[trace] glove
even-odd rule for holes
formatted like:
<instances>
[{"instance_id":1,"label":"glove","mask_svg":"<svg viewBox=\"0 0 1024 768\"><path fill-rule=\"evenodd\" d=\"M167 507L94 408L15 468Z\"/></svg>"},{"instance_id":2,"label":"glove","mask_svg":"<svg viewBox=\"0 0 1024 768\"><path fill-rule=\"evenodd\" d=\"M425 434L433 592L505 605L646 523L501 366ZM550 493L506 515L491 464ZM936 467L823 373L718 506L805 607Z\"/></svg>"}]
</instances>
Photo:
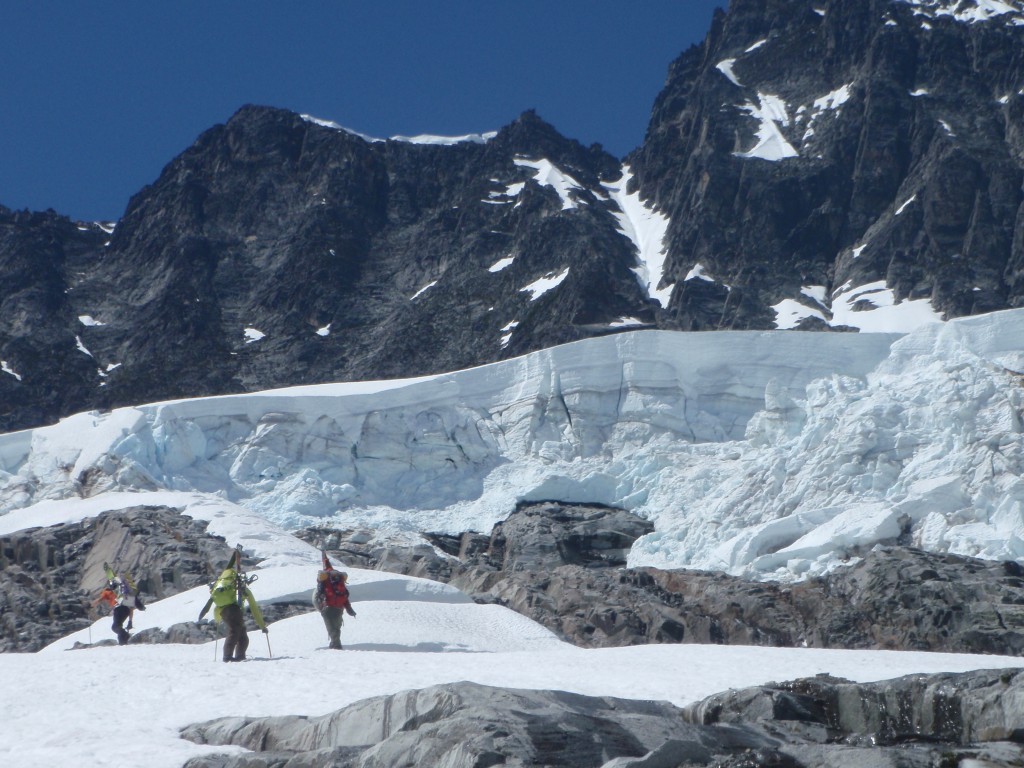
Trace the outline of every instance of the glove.
<instances>
[{"instance_id":1,"label":"glove","mask_svg":"<svg viewBox=\"0 0 1024 768\"><path fill-rule=\"evenodd\" d=\"M346 612L351 616L356 616L356 612L349 606L350 607L346 607Z\"/></svg>"}]
</instances>

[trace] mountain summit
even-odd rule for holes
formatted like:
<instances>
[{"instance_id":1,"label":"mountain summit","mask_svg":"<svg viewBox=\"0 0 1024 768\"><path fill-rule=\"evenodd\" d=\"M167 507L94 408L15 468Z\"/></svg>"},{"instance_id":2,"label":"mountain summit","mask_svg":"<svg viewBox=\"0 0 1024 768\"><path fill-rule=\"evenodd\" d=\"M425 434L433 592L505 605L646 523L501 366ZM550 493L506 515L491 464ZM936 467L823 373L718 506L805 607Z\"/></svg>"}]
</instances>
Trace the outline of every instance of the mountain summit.
<instances>
[{"instance_id":1,"label":"mountain summit","mask_svg":"<svg viewBox=\"0 0 1024 768\"><path fill-rule=\"evenodd\" d=\"M1024 226L1021 215L1024 156L1024 4L1017 2L808 2L804 0L733 0L728 12L717 14L706 40L676 59L654 107L645 143L624 161L564 137L532 111L493 134L370 138L322 119L251 105L202 135L133 198L117 224L74 223L54 213L0 212L0 430L37 426L82 409L329 381L389 378L460 369L626 328L682 330L785 328L906 331L927 322L1018 306L1024 294Z\"/></svg>"},{"instance_id":2,"label":"mountain summit","mask_svg":"<svg viewBox=\"0 0 1024 768\"><path fill-rule=\"evenodd\" d=\"M642 195L670 218L666 277L676 282L666 324L687 329L850 326L872 330L878 318L858 311L902 305L902 319L887 317L886 330L905 330L929 313L948 318L1019 306L1024 300L1024 218L1021 214L1024 155L1024 6L1021 2L880 0L817 2L802 0L732 0L728 14L718 13L703 45L691 48L672 64L666 85L655 104L645 143L630 160Z\"/></svg>"}]
</instances>

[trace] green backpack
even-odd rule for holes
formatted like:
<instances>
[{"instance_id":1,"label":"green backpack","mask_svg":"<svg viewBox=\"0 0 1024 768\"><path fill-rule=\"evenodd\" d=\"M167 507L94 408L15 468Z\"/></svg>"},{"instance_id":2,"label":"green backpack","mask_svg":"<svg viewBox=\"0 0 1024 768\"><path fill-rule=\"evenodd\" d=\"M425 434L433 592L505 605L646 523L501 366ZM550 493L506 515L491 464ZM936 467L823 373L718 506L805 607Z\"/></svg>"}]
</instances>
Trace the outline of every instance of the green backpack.
<instances>
[{"instance_id":1,"label":"green backpack","mask_svg":"<svg viewBox=\"0 0 1024 768\"><path fill-rule=\"evenodd\" d=\"M214 585L211 591L212 601L219 608L238 603L238 580L235 571L231 569L227 569L221 575Z\"/></svg>"}]
</instances>

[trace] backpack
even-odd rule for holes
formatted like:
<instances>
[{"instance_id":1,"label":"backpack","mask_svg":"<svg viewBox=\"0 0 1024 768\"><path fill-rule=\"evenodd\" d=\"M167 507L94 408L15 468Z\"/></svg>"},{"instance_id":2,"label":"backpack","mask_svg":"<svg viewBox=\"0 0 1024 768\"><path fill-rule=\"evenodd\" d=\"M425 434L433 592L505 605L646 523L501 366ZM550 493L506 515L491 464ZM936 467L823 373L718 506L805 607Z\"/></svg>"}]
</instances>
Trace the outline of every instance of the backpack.
<instances>
[{"instance_id":1,"label":"backpack","mask_svg":"<svg viewBox=\"0 0 1024 768\"><path fill-rule=\"evenodd\" d=\"M236 573L232 570L228 569L223 572L211 589L211 596L214 604L219 608L238 603L238 579Z\"/></svg>"},{"instance_id":2,"label":"backpack","mask_svg":"<svg viewBox=\"0 0 1024 768\"><path fill-rule=\"evenodd\" d=\"M326 572L327 577L320 582L323 590L324 601L328 607L343 608L348 604L348 599L349 593L345 583L346 573L330 570Z\"/></svg>"}]
</instances>

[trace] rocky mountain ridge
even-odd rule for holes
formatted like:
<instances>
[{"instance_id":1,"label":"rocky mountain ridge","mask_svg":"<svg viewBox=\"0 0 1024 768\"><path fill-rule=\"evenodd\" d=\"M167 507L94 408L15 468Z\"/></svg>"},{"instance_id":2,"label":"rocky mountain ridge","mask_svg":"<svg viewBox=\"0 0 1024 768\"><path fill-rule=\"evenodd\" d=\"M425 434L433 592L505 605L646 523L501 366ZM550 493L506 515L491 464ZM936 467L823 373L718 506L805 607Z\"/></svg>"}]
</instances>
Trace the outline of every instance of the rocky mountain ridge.
<instances>
[{"instance_id":1,"label":"rocky mountain ridge","mask_svg":"<svg viewBox=\"0 0 1024 768\"><path fill-rule=\"evenodd\" d=\"M531 111L493 134L444 143L369 139L322 120L252 105L206 132L133 199L116 224L75 223L54 213L0 212L0 430L44 425L77 410L317 382L398 377L464 368L619 329L832 328L891 326L1020 306L1024 295L1024 135L1024 30L1021 3L764 0L732 0L727 12L717 14L706 39L672 63L642 146L624 160L565 138Z\"/></svg>"}]
</instances>

